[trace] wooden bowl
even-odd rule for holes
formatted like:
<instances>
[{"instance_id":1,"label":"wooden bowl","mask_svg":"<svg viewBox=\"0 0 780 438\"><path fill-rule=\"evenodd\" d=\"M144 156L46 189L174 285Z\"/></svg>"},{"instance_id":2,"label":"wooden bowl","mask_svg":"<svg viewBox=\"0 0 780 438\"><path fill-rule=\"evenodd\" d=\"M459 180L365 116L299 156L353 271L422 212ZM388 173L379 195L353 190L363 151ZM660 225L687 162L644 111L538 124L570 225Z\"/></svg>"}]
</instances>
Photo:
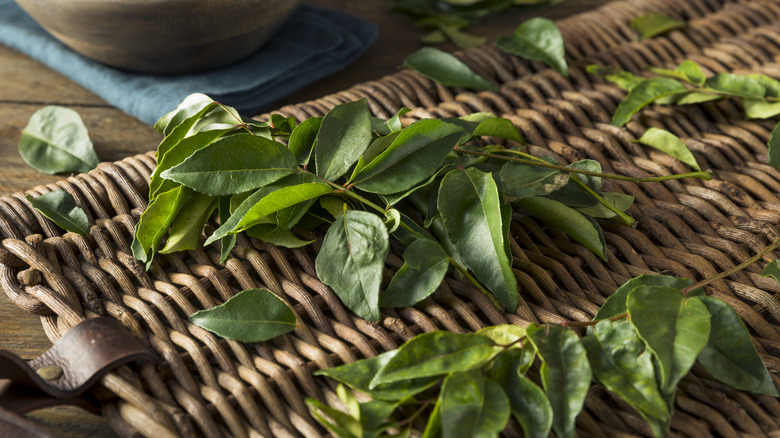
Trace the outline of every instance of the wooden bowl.
<instances>
[{"instance_id":1,"label":"wooden bowl","mask_svg":"<svg viewBox=\"0 0 780 438\"><path fill-rule=\"evenodd\" d=\"M21 7L53 36L72 49L89 58L123 70L154 74L181 74L211 69L229 64L249 55L266 43L297 6L299 0L15 0Z\"/></svg>"}]
</instances>

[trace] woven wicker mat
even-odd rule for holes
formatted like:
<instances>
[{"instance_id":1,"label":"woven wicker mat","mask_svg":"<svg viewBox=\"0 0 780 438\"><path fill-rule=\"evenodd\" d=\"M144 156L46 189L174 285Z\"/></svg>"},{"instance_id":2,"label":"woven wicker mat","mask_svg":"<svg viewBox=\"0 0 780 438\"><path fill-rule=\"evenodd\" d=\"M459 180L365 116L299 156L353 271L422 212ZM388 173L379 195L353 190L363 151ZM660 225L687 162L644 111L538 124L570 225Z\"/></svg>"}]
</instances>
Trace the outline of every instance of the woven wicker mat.
<instances>
[{"instance_id":1,"label":"woven wicker mat","mask_svg":"<svg viewBox=\"0 0 780 438\"><path fill-rule=\"evenodd\" d=\"M649 126L663 127L683 138L704 168L714 169L713 181L686 180L647 184L611 182L606 189L628 193L637 198L629 213L640 222L637 229L602 221L610 259L605 263L558 231L528 217L520 217L511 224L511 245L522 302L515 314L502 314L469 285L451 278L431 297L413 308L387 310L379 324L370 324L349 314L330 290L316 278L313 261L318 245L298 250L281 249L241 236L231 259L221 265L214 249L162 256L148 273L130 256L133 227L146 203L149 176L156 164L150 153L99 166L96 170L27 192L40 194L60 188L71 192L93 221L89 238L62 232L28 205L22 193L0 198L0 228L5 248L45 275L39 285L18 274L26 268L0 267L0 281L6 293L22 308L40 315L45 332L54 341L80 320L104 313L119 320L161 357L161 364L124 367L102 379L102 386L114 395L104 403L103 413L121 436L319 436L325 433L310 415L303 401L308 396L338 405L332 382L311 375L314 370L360 359L394 348L418 333L436 330L471 332L492 324L590 320L608 295L629 278L645 273L663 273L700 280L743 262L779 236L775 225L780 219L780 171L768 165L765 144L776 121L745 121L738 105L730 101L685 107L649 107L623 129L608 124L624 92L585 72L587 64L612 64L638 74L646 65L673 68L684 59L696 60L708 73L730 72L780 75L780 2L768 0L637 0L609 4L605 8L559 22L566 44L571 74L566 79L539 64L523 61L489 47L458 54L471 67L502 86L500 92L475 93L439 86L412 72L403 71L312 102L281 108L280 113L301 119L322 115L338 103L367 96L374 114L386 118L403 106L415 109L406 117L445 117L489 110L515 122L535 155L551 154L564 163L585 158L597 159L607 172L636 176L654 176L687 171L678 161L632 142ZM695 369L680 385L671 436L762 436L780 433L780 401L732 390ZM222 340L186 321L192 312L218 304L242 289L263 286L285 297L299 315L300 329L265 344L248 345ZM780 288L774 280L762 278L756 265L709 286L708 291L733 305L745 321L776 381L780 366ZM580 436L650 435L650 431L636 412L594 384L577 424ZM633 17L654 10L688 22L686 28L639 43L628 24ZM518 437L522 430L510 422L505 435ZM390 256L387 268L398 269L402 259Z\"/></svg>"}]
</instances>

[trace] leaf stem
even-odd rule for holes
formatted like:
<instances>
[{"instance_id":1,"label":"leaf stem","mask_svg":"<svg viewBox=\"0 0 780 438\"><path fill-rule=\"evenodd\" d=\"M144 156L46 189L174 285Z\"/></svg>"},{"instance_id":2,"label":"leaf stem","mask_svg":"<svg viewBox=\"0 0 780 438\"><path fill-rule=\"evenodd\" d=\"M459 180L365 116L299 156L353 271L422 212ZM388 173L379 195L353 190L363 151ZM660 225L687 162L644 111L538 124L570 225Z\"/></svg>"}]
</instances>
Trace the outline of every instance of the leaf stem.
<instances>
[{"instance_id":1,"label":"leaf stem","mask_svg":"<svg viewBox=\"0 0 780 438\"><path fill-rule=\"evenodd\" d=\"M570 178L600 203L619 217L623 223L634 228L636 227L637 223L632 217L620 210L580 180L578 176L570 173Z\"/></svg>"},{"instance_id":2,"label":"leaf stem","mask_svg":"<svg viewBox=\"0 0 780 438\"><path fill-rule=\"evenodd\" d=\"M535 160L523 159L496 154L468 150L455 147L453 150L460 153L483 156L516 163L542 167L558 170L562 172L574 173L616 180L625 181L637 182L641 183L646 182L659 182L671 180L690 178L698 178L704 180L712 180L712 173L708 171L691 172L687 173L655 177L633 177L589 171L581 169L575 169L549 163L543 160Z\"/></svg>"}]
</instances>

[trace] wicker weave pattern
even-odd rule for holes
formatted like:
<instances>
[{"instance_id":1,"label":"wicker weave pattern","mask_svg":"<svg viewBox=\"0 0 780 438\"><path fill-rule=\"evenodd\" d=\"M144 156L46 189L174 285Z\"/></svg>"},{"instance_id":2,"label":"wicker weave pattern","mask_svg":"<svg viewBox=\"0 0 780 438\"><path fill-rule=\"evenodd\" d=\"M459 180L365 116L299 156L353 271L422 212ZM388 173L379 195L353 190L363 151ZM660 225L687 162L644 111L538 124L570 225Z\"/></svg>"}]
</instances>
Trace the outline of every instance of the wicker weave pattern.
<instances>
[{"instance_id":1,"label":"wicker weave pattern","mask_svg":"<svg viewBox=\"0 0 780 438\"><path fill-rule=\"evenodd\" d=\"M520 61L490 46L458 54L467 64L502 87L499 93L444 88L412 72L403 71L312 102L281 108L279 113L301 119L322 115L336 104L366 96L375 115L387 118L403 106L413 108L405 122L424 117L450 117L486 110L510 119L519 127L534 155L554 155L561 163L592 157L609 172L634 176L654 176L687 171L684 164L632 142L649 126L662 127L683 138L704 168L713 168L714 180L641 184L605 181L606 189L631 194L637 199L629 213L640 222L637 229L602 221L610 254L607 264L556 230L527 216L516 215L511 230L511 249L522 298L516 314L502 314L470 285L451 278L431 297L413 308L387 310L381 323L372 325L347 312L330 289L316 278L313 261L319 245L287 251L241 235L232 257L223 266L213 248L158 257L149 273L129 255L133 228L145 204L149 178L155 164L151 153L100 165L97 170L29 191L32 195L65 188L87 211L93 225L89 237L63 233L28 205L22 193L0 198L0 230L3 247L24 262L0 266L0 285L19 306L41 316L44 330L53 341L84 318L105 314L118 319L161 357L161 364L125 367L107 376L101 384L114 395L105 402L104 413L122 436L320 436L323 432L304 407L304 397L314 397L336 406L339 402L329 381L311 376L313 370L349 362L395 348L418 333L441 329L463 333L506 322L524 326L530 323L591 319L609 294L629 278L645 273L664 273L699 280L739 264L780 236L773 225L780 220L780 171L767 165L766 144L775 121L746 121L733 101L690 107L651 107L623 129L608 124L624 93L584 71L592 63L615 65L638 74L645 65L672 68L686 58L700 63L706 72L754 72L780 78L780 3L768 0L630 0L558 23L566 40L571 76L564 78L539 63ZM672 435L762 436L780 432L780 402L772 397L750 395L727 388L697 369L680 384ZM245 345L220 339L187 321L186 315L223 302L241 289L267 287L294 307L302 327L265 344ZM770 370L780 373L780 286L773 280L760 277L760 266L753 266L711 286L707 291L729 302L745 320ZM577 422L581 436L650 435L650 430L633 410L595 385ZM653 10L687 21L686 29L638 43L628 24L633 17ZM402 266L400 256L389 256L388 273ZM520 436L520 426L510 422L505 434ZM27 267L40 271L45 279L39 283Z\"/></svg>"}]
</instances>

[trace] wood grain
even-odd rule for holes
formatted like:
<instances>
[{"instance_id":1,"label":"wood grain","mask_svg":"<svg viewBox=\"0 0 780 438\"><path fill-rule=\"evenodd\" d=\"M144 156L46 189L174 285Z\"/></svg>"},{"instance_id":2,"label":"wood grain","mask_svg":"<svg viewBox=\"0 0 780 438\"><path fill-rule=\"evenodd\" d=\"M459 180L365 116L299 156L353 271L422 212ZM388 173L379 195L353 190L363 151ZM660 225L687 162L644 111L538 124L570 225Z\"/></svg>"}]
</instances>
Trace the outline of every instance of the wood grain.
<instances>
[{"instance_id":1,"label":"wood grain","mask_svg":"<svg viewBox=\"0 0 780 438\"><path fill-rule=\"evenodd\" d=\"M33 111L47 105L62 105L76 110L85 121L98 154L102 160L111 161L153 150L160 140L160 135L152 128L110 106L98 97L59 74L26 56L0 45L0 171L0 195L23 191L38 185L57 181L60 177L42 174L27 166L18 155L17 146L22 130ZM266 112L281 106L313 99L345 89L356 83L376 79L394 72L406 56L420 48L419 38L426 31L414 27L411 19L391 11L393 0L352 1L348 0L308 0L314 4L348 11L376 24L380 35L369 50L354 63L339 73L301 89L260 112ZM36 357L51 345L43 333L39 319L18 309L4 294L0 294L0 347L12 351L25 358ZM59 436L78 437L108 437L114 435L104 421L75 408L51 408L34 414L29 417L52 430ZM511 33L520 22L532 16L539 15L554 19L589 10L607 3L611 0L571 0L554 8L527 13L512 11L479 23L471 31L494 38L499 35Z\"/></svg>"}]
</instances>

